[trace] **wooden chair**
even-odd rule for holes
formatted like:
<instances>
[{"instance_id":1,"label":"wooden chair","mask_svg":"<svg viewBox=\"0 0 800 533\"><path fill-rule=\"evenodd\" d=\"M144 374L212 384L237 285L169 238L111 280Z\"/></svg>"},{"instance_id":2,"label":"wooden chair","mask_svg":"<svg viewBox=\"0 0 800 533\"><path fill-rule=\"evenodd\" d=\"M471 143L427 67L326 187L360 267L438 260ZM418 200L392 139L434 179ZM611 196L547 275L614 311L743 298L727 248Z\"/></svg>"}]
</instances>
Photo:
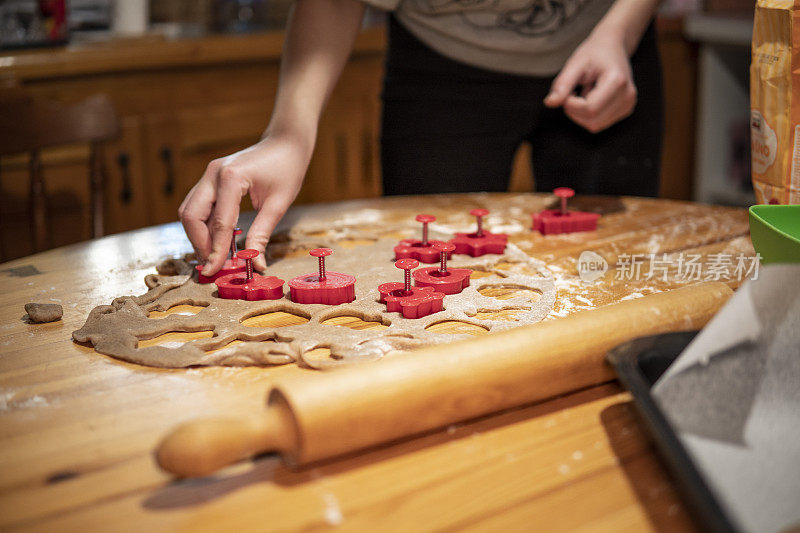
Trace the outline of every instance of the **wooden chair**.
<instances>
[{"instance_id":1,"label":"wooden chair","mask_svg":"<svg viewBox=\"0 0 800 533\"><path fill-rule=\"evenodd\" d=\"M47 223L47 210L46 189L42 171L40 153L43 148L76 143L90 143L90 201L92 217L92 236L98 237L103 235L103 193L105 182L103 143L116 137L119 132L119 123L115 109L109 98L104 95L95 95L73 105L33 97L21 88L0 88L0 156L28 152L29 156L29 186L30 220L35 250L39 251L47 248L50 241Z\"/></svg>"}]
</instances>

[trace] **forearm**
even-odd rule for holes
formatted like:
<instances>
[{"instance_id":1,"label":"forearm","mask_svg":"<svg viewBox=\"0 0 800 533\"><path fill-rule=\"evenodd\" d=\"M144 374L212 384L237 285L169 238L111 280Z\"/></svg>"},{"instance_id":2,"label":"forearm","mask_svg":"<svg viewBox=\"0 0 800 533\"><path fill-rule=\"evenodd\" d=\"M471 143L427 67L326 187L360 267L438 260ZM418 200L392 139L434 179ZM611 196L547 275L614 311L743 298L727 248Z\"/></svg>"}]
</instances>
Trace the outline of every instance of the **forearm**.
<instances>
[{"instance_id":1,"label":"forearm","mask_svg":"<svg viewBox=\"0 0 800 533\"><path fill-rule=\"evenodd\" d=\"M320 116L348 58L359 30L365 5L356 0L298 0L294 5L287 29L276 100L269 126L265 134L278 133L288 134L303 142L313 145Z\"/></svg>"},{"instance_id":2,"label":"forearm","mask_svg":"<svg viewBox=\"0 0 800 533\"><path fill-rule=\"evenodd\" d=\"M635 51L661 0L617 0L593 30L592 36L604 35L619 39L629 56Z\"/></svg>"}]
</instances>

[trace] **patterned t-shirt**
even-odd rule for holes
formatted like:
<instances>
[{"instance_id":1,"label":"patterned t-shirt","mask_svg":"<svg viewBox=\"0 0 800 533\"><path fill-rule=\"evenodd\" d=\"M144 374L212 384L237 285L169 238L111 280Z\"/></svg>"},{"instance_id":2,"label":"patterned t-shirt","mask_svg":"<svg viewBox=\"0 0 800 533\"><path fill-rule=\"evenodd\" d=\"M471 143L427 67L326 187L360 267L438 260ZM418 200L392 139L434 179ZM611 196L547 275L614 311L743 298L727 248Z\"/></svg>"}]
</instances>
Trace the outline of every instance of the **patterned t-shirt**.
<instances>
[{"instance_id":1,"label":"patterned t-shirt","mask_svg":"<svg viewBox=\"0 0 800 533\"><path fill-rule=\"evenodd\" d=\"M363 0L368 4L383 10L394 10L397 19L420 40L444 56L478 67L510 73L538 76L549 76L557 73L577 46L587 37L615 0Z\"/></svg>"}]
</instances>

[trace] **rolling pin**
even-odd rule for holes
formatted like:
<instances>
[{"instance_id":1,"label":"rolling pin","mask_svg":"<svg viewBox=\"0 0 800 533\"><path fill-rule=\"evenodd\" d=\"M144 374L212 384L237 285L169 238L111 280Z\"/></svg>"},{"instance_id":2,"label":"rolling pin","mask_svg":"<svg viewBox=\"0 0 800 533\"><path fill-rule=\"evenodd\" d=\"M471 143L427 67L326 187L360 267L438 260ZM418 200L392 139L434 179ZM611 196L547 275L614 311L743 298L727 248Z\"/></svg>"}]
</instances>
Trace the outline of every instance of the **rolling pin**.
<instances>
[{"instance_id":1,"label":"rolling pin","mask_svg":"<svg viewBox=\"0 0 800 533\"><path fill-rule=\"evenodd\" d=\"M277 451L289 465L304 464L348 453L513 407L537 401L614 379L612 371L604 362L604 354L613 347L637 337L675 331L699 329L719 310L733 291L721 282L706 282L574 314L567 317L513 329L472 340L438 345L330 372L307 375L276 383L268 395L266 411L248 419L203 419L183 424L166 437L156 451L157 462L164 470L183 477L203 476L251 455Z\"/></svg>"}]
</instances>

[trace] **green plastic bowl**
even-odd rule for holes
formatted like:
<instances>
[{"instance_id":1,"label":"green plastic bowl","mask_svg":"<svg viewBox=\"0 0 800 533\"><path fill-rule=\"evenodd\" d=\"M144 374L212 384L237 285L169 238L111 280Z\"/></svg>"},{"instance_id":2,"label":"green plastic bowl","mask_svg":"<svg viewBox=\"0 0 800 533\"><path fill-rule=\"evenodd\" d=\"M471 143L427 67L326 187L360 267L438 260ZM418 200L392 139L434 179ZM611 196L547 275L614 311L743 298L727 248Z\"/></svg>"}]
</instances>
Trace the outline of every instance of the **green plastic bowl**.
<instances>
[{"instance_id":1,"label":"green plastic bowl","mask_svg":"<svg viewBox=\"0 0 800 533\"><path fill-rule=\"evenodd\" d=\"M800 263L800 205L754 205L749 208L749 217L751 238L754 248L761 255L763 264L778 263Z\"/></svg>"}]
</instances>

